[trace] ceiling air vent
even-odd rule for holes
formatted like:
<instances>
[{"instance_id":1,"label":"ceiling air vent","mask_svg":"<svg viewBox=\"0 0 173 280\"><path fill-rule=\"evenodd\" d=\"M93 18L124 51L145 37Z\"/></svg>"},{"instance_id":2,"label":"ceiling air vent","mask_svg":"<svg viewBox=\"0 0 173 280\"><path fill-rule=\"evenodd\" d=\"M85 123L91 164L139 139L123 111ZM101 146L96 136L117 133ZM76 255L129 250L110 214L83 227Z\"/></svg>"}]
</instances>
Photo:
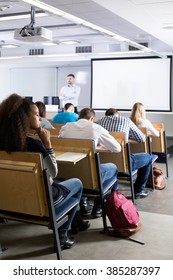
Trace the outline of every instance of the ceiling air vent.
<instances>
[{"instance_id":1,"label":"ceiling air vent","mask_svg":"<svg viewBox=\"0 0 173 280\"><path fill-rule=\"evenodd\" d=\"M130 45L129 46L129 51L134 51L139 50L139 49ZM143 43L140 42L139 44L145 47L149 47L148 44L149 46L148 42L141 42Z\"/></svg>"},{"instance_id":2,"label":"ceiling air vent","mask_svg":"<svg viewBox=\"0 0 173 280\"><path fill-rule=\"evenodd\" d=\"M44 55L44 49L30 49L29 51L29 55Z\"/></svg>"},{"instance_id":3,"label":"ceiling air vent","mask_svg":"<svg viewBox=\"0 0 173 280\"><path fill-rule=\"evenodd\" d=\"M76 47L76 53L91 53L92 51L92 46L80 46Z\"/></svg>"}]
</instances>

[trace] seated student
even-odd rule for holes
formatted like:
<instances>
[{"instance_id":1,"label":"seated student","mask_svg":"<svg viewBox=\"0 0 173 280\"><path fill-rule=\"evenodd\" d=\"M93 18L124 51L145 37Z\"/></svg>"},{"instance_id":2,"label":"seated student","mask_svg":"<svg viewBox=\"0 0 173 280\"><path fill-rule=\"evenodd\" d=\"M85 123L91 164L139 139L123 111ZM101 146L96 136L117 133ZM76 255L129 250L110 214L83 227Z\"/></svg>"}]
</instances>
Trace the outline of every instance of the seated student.
<instances>
[{"instance_id":1,"label":"seated student","mask_svg":"<svg viewBox=\"0 0 173 280\"><path fill-rule=\"evenodd\" d=\"M126 135L126 139L128 142L128 139L132 139L138 142L145 142L145 136L133 122L128 118L123 116L114 108L110 108L106 110L105 115L104 117L96 121L96 123L100 125L106 129L110 132L111 131L120 132L124 132Z\"/></svg>"},{"instance_id":2,"label":"seated student","mask_svg":"<svg viewBox=\"0 0 173 280\"><path fill-rule=\"evenodd\" d=\"M55 115L52 119L52 123L55 124L66 124L68 122L73 122L77 121L79 116L78 115L78 114L74 112L74 105L71 103L67 103L64 105L64 109L63 112L61 112Z\"/></svg>"},{"instance_id":3,"label":"seated student","mask_svg":"<svg viewBox=\"0 0 173 280\"><path fill-rule=\"evenodd\" d=\"M138 142L144 142L145 140L145 136L129 118L122 116L119 114L117 114L117 110L113 108L109 108L105 113L105 116L96 122L99 124L110 132L112 131L119 132L124 132L126 135L126 139L132 138ZM137 154L132 154L130 155L132 164L132 170L138 170L137 177L134 186L134 190L136 198L142 198L146 197L149 193L144 191L144 190L146 186L151 169L152 163L152 157L150 154L146 153L135 153Z\"/></svg>"},{"instance_id":4,"label":"seated student","mask_svg":"<svg viewBox=\"0 0 173 280\"><path fill-rule=\"evenodd\" d=\"M35 102L35 103L39 110L39 114L41 119L41 127L49 130L54 129L55 129L52 125L46 118L46 107L44 103L40 101L39 101Z\"/></svg>"},{"instance_id":5,"label":"seated student","mask_svg":"<svg viewBox=\"0 0 173 280\"><path fill-rule=\"evenodd\" d=\"M110 135L108 131L101 127L101 126L94 123L95 117L95 111L89 108L83 108L80 113L78 121L70 123L68 123L61 128L60 132L59 137L66 138L90 139L94 139L96 147L99 146L103 146L107 148L109 150L115 152L119 152L121 151L121 147L119 143ZM112 163L104 163L106 164L101 164L100 168L101 170L101 175L103 182L114 176L116 176L118 172L117 169L116 165ZM101 209L100 200L95 199L94 206L92 210L92 215L95 217L99 217L102 213ZM86 214L88 209L86 209L88 206L85 199L81 201L81 208L83 213L81 214ZM117 183L114 187L114 189L117 189Z\"/></svg>"},{"instance_id":6,"label":"seated student","mask_svg":"<svg viewBox=\"0 0 173 280\"><path fill-rule=\"evenodd\" d=\"M52 123L65 124L68 122L76 122L78 119L79 115L74 112L74 105L71 103L67 103L64 106L64 108L63 112L61 112L55 115L52 119Z\"/></svg>"},{"instance_id":7,"label":"seated student","mask_svg":"<svg viewBox=\"0 0 173 280\"><path fill-rule=\"evenodd\" d=\"M39 111L35 103L16 94L12 94L0 104L0 149L7 152L18 151L23 151L38 152L42 154L44 162L45 167L49 171L53 197L54 203L55 208L64 203L69 198L73 196L77 198L80 202L83 187L81 182L79 179L75 178L64 181L59 184L54 178L57 176L58 169L55 155L51 145L50 132L40 127L40 120ZM71 210L69 214L69 218L67 222L59 228L60 241L62 248L69 248L73 245L75 241L73 237L68 237L68 233L75 214L76 216L78 205ZM32 131L35 130L39 136L41 140L35 139L31 136L30 131Z\"/></svg>"},{"instance_id":8,"label":"seated student","mask_svg":"<svg viewBox=\"0 0 173 280\"><path fill-rule=\"evenodd\" d=\"M148 131L149 135L150 135L154 136L159 137L159 131L155 129L151 122L146 118L146 114L144 105L143 104L138 102L133 105L131 114L130 118L134 123L137 127L141 128L142 127L146 127Z\"/></svg>"}]
</instances>

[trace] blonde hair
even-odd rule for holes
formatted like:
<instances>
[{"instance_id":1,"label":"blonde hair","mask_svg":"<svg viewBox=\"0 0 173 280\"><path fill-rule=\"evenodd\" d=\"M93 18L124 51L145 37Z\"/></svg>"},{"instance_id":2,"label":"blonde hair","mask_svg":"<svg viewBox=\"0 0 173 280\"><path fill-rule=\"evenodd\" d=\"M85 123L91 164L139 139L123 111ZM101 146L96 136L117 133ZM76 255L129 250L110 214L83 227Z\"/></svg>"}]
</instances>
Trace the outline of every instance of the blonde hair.
<instances>
[{"instance_id":1,"label":"blonde hair","mask_svg":"<svg viewBox=\"0 0 173 280\"><path fill-rule=\"evenodd\" d=\"M138 102L139 103L136 103L133 105L131 114L130 118L138 127L139 121L140 123L140 119L144 119L146 118L145 109L144 105L142 103Z\"/></svg>"}]
</instances>

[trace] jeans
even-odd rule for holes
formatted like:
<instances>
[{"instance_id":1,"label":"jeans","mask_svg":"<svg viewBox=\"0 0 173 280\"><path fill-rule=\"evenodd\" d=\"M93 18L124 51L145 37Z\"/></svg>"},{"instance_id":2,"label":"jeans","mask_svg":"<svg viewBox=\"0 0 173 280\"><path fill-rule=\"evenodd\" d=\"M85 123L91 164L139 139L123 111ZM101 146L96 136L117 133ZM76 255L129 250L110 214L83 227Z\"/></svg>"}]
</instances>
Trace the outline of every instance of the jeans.
<instances>
[{"instance_id":1,"label":"jeans","mask_svg":"<svg viewBox=\"0 0 173 280\"><path fill-rule=\"evenodd\" d=\"M117 177L118 171L117 166L115 164L111 163L102 163L104 164L100 164L100 168L102 183L103 183L107 180L115 176L116 177ZM117 181L114 185L113 189L115 190L118 189L118 185ZM87 197L82 197L81 203L85 202L86 200L87 202ZM104 189L103 190L104 192Z\"/></svg>"},{"instance_id":2,"label":"jeans","mask_svg":"<svg viewBox=\"0 0 173 280\"><path fill-rule=\"evenodd\" d=\"M60 182L61 184L62 185L67 188L70 192L64 200L60 203L59 203L57 207L65 203L70 197L74 197L78 199L79 203L80 202L83 189L83 187L82 183L79 179L75 178L74 178ZM68 221L59 228L59 231L60 239L63 238L67 237L68 230L69 230L73 219L78 208L78 205L76 205L71 211L70 209ZM56 182L56 179L55 180Z\"/></svg>"},{"instance_id":3,"label":"jeans","mask_svg":"<svg viewBox=\"0 0 173 280\"><path fill-rule=\"evenodd\" d=\"M118 171L117 166L115 164L111 163L102 163L104 164L100 164L100 168L102 183L103 183L107 180L113 177L117 177ZM100 198L96 198L94 202L95 208L97 208L101 207L101 202ZM112 189L113 190L114 190L118 189L118 183L117 180ZM81 204L83 204L86 200L87 202L87 197L82 197ZM104 188L103 186L103 190L104 192Z\"/></svg>"},{"instance_id":4,"label":"jeans","mask_svg":"<svg viewBox=\"0 0 173 280\"><path fill-rule=\"evenodd\" d=\"M101 173L102 183L103 183L107 180L113 177L117 177L118 171L117 166L115 164L111 163L102 163L104 164L100 164L100 169ZM118 183L117 181L114 185L113 189L115 190L118 189Z\"/></svg>"},{"instance_id":5,"label":"jeans","mask_svg":"<svg viewBox=\"0 0 173 280\"><path fill-rule=\"evenodd\" d=\"M150 154L144 153L136 153L130 155L132 167L132 171L137 170L137 177L134 186L134 190L135 194L137 194L141 192L145 189L151 169L152 165L152 157Z\"/></svg>"}]
</instances>

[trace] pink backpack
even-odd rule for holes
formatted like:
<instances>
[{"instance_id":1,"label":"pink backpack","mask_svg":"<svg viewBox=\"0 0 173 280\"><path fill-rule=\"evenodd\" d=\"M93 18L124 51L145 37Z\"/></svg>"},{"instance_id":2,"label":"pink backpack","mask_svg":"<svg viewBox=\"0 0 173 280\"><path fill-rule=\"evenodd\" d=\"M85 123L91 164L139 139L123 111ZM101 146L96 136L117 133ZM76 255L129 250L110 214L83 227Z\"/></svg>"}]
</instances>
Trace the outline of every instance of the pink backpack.
<instances>
[{"instance_id":1,"label":"pink backpack","mask_svg":"<svg viewBox=\"0 0 173 280\"><path fill-rule=\"evenodd\" d=\"M120 191L113 191L111 195L109 197L106 204L105 205L105 210L108 217L113 228L119 235L123 237L127 237L130 236L138 231L139 231L142 226L141 222L140 221L139 214L136 209L132 201L127 199Z\"/></svg>"}]
</instances>

